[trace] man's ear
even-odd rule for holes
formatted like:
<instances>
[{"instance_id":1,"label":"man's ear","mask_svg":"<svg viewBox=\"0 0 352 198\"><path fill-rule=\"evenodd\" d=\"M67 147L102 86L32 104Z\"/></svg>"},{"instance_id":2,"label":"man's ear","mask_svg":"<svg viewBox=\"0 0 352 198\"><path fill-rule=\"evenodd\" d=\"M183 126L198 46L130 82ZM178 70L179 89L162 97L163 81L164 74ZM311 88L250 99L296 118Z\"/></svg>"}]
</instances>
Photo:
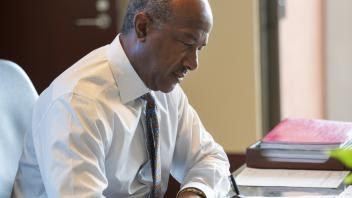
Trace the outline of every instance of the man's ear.
<instances>
[{"instance_id":1,"label":"man's ear","mask_svg":"<svg viewBox=\"0 0 352 198\"><path fill-rule=\"evenodd\" d=\"M142 42L144 42L146 39L146 37L150 29L152 24L152 20L150 16L146 13L142 12L139 12L139 13L135 15L134 20L134 27L137 38Z\"/></svg>"}]
</instances>

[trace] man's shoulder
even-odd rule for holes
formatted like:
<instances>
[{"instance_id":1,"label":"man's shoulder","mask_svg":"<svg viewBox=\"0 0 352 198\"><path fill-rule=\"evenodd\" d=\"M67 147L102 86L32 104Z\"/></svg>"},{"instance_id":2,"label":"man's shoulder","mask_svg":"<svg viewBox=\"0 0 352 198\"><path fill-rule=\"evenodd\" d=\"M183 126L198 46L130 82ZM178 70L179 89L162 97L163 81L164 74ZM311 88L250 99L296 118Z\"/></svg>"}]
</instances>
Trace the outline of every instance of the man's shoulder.
<instances>
[{"instance_id":1,"label":"man's shoulder","mask_svg":"<svg viewBox=\"0 0 352 198\"><path fill-rule=\"evenodd\" d=\"M110 64L106 56L106 45L93 51L82 58L66 70L55 79L47 89L51 89L52 99L58 98L64 95L72 93L77 95L84 96L88 98L97 98L103 91L112 87L116 86L112 73L111 74Z\"/></svg>"}]
</instances>

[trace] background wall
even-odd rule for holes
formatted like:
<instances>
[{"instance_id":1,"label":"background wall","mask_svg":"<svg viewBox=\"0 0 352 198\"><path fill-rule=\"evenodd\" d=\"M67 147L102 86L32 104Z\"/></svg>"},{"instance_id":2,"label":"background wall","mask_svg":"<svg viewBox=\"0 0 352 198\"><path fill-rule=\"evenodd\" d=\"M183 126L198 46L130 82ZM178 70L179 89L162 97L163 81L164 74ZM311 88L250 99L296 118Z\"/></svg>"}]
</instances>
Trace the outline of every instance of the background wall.
<instances>
[{"instance_id":1,"label":"background wall","mask_svg":"<svg viewBox=\"0 0 352 198\"><path fill-rule=\"evenodd\" d=\"M261 134L260 89L259 79L260 75L259 66L259 34L258 2L254 0L221 1L215 0L210 2L213 10L214 20L214 26L210 36L208 46L201 51L199 59L199 67L197 71L193 72L182 82L182 86L187 94L191 103L199 114L205 126L219 143L224 147L227 152L244 152L246 147L259 139Z\"/></svg>"},{"instance_id":2,"label":"background wall","mask_svg":"<svg viewBox=\"0 0 352 198\"><path fill-rule=\"evenodd\" d=\"M324 118L324 80L323 76L324 64L323 12L323 2L320 0L296 0L292 1L288 0L285 7L285 13L279 21L279 31L280 87L281 118L293 117L316 118Z\"/></svg>"},{"instance_id":3,"label":"background wall","mask_svg":"<svg viewBox=\"0 0 352 198\"><path fill-rule=\"evenodd\" d=\"M325 38L326 46L325 50L326 60L326 90L327 88L326 98L327 118L330 119L337 120L352 121L352 94L351 90L352 80L351 76L352 72L352 25L351 21L352 17L352 11L351 13L352 4L352 0L325 0L325 11L326 13L325 18L326 22L325 31L326 33Z\"/></svg>"}]
</instances>

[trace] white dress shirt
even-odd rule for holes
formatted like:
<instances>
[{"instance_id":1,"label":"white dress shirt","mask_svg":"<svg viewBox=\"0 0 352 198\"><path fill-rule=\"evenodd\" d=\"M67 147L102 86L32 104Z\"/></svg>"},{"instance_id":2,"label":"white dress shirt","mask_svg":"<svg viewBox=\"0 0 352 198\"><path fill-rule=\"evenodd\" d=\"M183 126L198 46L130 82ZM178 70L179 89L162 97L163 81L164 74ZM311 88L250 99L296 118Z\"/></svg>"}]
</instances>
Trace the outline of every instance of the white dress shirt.
<instances>
[{"instance_id":1,"label":"white dress shirt","mask_svg":"<svg viewBox=\"0 0 352 198\"><path fill-rule=\"evenodd\" d=\"M111 44L95 50L84 57L58 77L40 96L33 113L32 131L26 135L24 151L20 162L20 166L15 183L14 190L15 197L141 197L146 197L149 193L152 180L144 133L144 116L145 101L138 98L149 91L155 99L160 128L159 140L160 144L162 192L166 191L170 172L181 184L181 188L194 187L201 189L209 198L216 197L223 197L231 191L231 187L228 177L230 173L228 159L221 146L218 145L204 128L196 112L189 104L186 96L179 86L169 93L165 93L152 91L147 88L134 70L125 54L117 36Z\"/></svg>"}]
</instances>

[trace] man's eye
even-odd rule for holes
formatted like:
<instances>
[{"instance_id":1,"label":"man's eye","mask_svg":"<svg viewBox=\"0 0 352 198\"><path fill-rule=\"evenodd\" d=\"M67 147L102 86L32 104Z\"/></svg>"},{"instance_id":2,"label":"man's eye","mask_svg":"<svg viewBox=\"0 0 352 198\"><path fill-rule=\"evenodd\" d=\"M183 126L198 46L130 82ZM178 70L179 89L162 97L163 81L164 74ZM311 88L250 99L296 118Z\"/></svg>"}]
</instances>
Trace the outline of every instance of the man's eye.
<instances>
[{"instance_id":1,"label":"man's eye","mask_svg":"<svg viewBox=\"0 0 352 198\"><path fill-rule=\"evenodd\" d=\"M181 42L182 44L188 47L193 47L193 44L182 41Z\"/></svg>"}]
</instances>

